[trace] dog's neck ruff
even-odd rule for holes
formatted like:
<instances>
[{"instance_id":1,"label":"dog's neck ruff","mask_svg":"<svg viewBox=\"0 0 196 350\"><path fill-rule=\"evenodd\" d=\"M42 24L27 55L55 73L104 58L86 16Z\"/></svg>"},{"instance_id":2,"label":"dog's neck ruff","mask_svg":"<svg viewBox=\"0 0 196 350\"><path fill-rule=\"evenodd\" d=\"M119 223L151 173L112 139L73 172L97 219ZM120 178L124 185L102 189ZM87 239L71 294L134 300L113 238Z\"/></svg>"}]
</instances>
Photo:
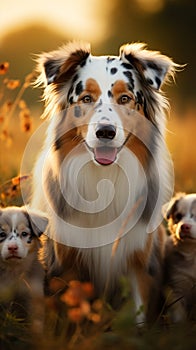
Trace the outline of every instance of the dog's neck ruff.
<instances>
[{"instance_id":1,"label":"dog's neck ruff","mask_svg":"<svg viewBox=\"0 0 196 350\"><path fill-rule=\"evenodd\" d=\"M95 164L89 152L86 150L80 153L78 149L74 149L67 157L65 162L62 164L60 174L57 174L61 189L62 198L62 212L57 214L52 210L51 214L54 218L55 226L52 232L52 238L56 241L62 244L78 248L93 248L102 246L113 243L117 237L123 223L127 218L139 198L142 199L130 218L122 235L123 236L135 226L141 217L146 201L146 179L144 171L133 154L128 149L124 148L121 152L118 162L108 166L102 166ZM63 210L66 210L66 218L63 217ZM135 246L133 242L132 249Z\"/></svg>"}]
</instances>

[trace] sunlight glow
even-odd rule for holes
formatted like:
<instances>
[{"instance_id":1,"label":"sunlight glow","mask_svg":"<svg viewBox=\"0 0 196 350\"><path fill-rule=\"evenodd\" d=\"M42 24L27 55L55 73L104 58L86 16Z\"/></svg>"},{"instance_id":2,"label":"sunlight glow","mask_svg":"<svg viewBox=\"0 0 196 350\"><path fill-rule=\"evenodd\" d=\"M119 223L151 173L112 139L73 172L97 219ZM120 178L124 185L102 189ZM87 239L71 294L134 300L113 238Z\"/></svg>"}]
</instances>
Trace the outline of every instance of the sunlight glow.
<instances>
[{"instance_id":1,"label":"sunlight glow","mask_svg":"<svg viewBox=\"0 0 196 350\"><path fill-rule=\"evenodd\" d=\"M163 5L164 7L165 0L136 0L136 1L142 10L146 12L152 13L159 12L161 9L162 11Z\"/></svg>"},{"instance_id":2,"label":"sunlight glow","mask_svg":"<svg viewBox=\"0 0 196 350\"><path fill-rule=\"evenodd\" d=\"M115 0L111 2L96 0L34 0L30 2L25 0L1 0L0 23L1 36L12 30L17 26L23 27L29 23L37 22L52 27L56 30L71 36L71 38L90 40L94 40L98 41L102 39L103 35L105 36L107 32L107 18L109 13L116 4Z\"/></svg>"}]
</instances>

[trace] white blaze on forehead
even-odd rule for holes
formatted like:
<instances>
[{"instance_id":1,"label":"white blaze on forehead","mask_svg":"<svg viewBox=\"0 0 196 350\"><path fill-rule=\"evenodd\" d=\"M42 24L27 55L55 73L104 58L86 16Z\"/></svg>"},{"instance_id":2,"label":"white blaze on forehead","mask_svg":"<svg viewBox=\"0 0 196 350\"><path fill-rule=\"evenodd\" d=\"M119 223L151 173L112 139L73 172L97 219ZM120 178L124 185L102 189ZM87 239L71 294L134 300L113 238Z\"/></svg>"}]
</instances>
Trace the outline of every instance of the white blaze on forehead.
<instances>
[{"instance_id":1,"label":"white blaze on forehead","mask_svg":"<svg viewBox=\"0 0 196 350\"><path fill-rule=\"evenodd\" d=\"M11 218L12 227L12 231L13 233L16 229L18 224L18 214L16 213L14 213Z\"/></svg>"},{"instance_id":2,"label":"white blaze on forehead","mask_svg":"<svg viewBox=\"0 0 196 350\"><path fill-rule=\"evenodd\" d=\"M193 210L193 202L196 201L196 194L189 194L180 199L177 205L177 210L181 212L182 212L184 217L187 216L189 216L191 213L192 208Z\"/></svg>"},{"instance_id":3,"label":"white blaze on forehead","mask_svg":"<svg viewBox=\"0 0 196 350\"><path fill-rule=\"evenodd\" d=\"M107 123L116 126L116 135L113 141L114 146L118 148L122 145L125 139L122 122L115 108L112 104L112 100L111 96L112 92L112 88L117 81L124 81L127 85L131 85L130 78L125 74L128 70L134 82L134 87L138 88L136 82L136 77L133 69L129 69L123 65L123 61L119 57L113 56L100 56L98 57L90 55L87 60L85 65L80 69L79 73L79 77L77 81L81 81L84 89L89 79L92 79L96 81L99 87L101 93L97 102L101 102L99 107L96 110L91 119L88 127L88 131L86 136L86 140L88 145L93 148L97 140L95 134L95 130L98 123L106 123L106 120L103 121L103 118L107 118Z\"/></svg>"},{"instance_id":4,"label":"white blaze on forehead","mask_svg":"<svg viewBox=\"0 0 196 350\"><path fill-rule=\"evenodd\" d=\"M130 84L128 77L123 73L128 71L128 69L122 66L123 62L119 57L115 56L110 56L109 58L106 56L98 56L100 57L90 55L87 60L85 65L79 71L79 79L77 80L82 81L85 88L85 83L87 79L92 78L96 80L101 90L101 96L104 100L108 101L109 97L108 96L108 91L111 90L112 86L116 81L121 80L125 81L126 83ZM139 88L139 84L136 80L136 75L135 77L134 69L131 69L130 71L134 80L134 90Z\"/></svg>"}]
</instances>

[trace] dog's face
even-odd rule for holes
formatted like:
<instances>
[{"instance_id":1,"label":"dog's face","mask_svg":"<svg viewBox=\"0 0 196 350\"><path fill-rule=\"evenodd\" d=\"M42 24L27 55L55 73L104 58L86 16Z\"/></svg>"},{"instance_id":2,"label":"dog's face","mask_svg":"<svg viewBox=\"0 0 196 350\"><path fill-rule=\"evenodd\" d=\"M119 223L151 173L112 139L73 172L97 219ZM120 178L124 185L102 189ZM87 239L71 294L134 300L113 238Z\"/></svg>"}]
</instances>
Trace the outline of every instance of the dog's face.
<instances>
[{"instance_id":1,"label":"dog's face","mask_svg":"<svg viewBox=\"0 0 196 350\"><path fill-rule=\"evenodd\" d=\"M124 107L124 112L125 118L135 105L135 101L134 88L138 89L138 93L142 102L141 91L139 94L139 87L134 86L134 81L137 82L135 78L134 72L131 72L131 64L129 68L128 63L123 65L119 58L95 57L88 57L85 65L81 71L78 78L73 85L73 91L69 97L69 103L74 105L75 113L79 117L83 115L88 116L85 121L85 125L81 125L80 129L83 138L88 148L94 156L94 158L99 164L106 165L113 163L115 160L119 151L124 143L128 135L128 128L124 127L120 114L122 110L116 106Z\"/></svg>"},{"instance_id":2,"label":"dog's face","mask_svg":"<svg viewBox=\"0 0 196 350\"><path fill-rule=\"evenodd\" d=\"M178 197L173 198L168 207L166 214L166 218L168 222L170 230L177 240L186 241L190 240L196 244L196 194L192 194L186 195L180 194L176 196Z\"/></svg>"},{"instance_id":3,"label":"dog's face","mask_svg":"<svg viewBox=\"0 0 196 350\"><path fill-rule=\"evenodd\" d=\"M69 119L70 141L74 139L83 142L92 155L95 162L105 166L115 162L120 151L124 145L131 147L130 138L134 139L133 130L136 126L136 114L132 111L137 111L141 117L156 123L155 115L163 100L157 102L161 86L166 77L173 74L176 66L169 58L156 52L146 50L144 44L136 44L126 45L121 47L119 56L92 56L88 45L69 44L63 48L41 56L39 60L39 73L38 84L45 84L46 114L54 114L64 109L69 109L69 115L65 116ZM56 148L65 141L59 137ZM147 131L143 130L143 134Z\"/></svg>"},{"instance_id":4,"label":"dog's face","mask_svg":"<svg viewBox=\"0 0 196 350\"><path fill-rule=\"evenodd\" d=\"M2 260L11 263L16 264L14 263L19 262L27 257L29 253L35 251L36 247L36 242L41 234L45 231L48 221L46 217L43 214L31 211L31 210L27 212L25 208L9 207L4 209L0 209L0 256Z\"/></svg>"}]
</instances>

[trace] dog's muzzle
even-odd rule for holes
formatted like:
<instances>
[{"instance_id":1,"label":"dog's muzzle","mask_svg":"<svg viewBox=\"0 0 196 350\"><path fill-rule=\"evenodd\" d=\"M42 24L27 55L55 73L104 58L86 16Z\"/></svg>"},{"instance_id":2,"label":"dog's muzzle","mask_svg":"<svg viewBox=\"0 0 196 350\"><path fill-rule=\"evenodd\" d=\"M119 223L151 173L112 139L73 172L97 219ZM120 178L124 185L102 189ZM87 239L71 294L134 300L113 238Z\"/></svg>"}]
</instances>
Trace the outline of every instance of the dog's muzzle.
<instances>
[{"instance_id":1,"label":"dog's muzzle","mask_svg":"<svg viewBox=\"0 0 196 350\"><path fill-rule=\"evenodd\" d=\"M97 127L95 133L96 137L99 141L97 145L93 150L94 154L94 157L97 162L102 165L109 165L113 163L116 159L117 154L118 152L118 148L113 145L112 140L115 138L116 134L116 127L110 124L103 124L99 123Z\"/></svg>"}]
</instances>

